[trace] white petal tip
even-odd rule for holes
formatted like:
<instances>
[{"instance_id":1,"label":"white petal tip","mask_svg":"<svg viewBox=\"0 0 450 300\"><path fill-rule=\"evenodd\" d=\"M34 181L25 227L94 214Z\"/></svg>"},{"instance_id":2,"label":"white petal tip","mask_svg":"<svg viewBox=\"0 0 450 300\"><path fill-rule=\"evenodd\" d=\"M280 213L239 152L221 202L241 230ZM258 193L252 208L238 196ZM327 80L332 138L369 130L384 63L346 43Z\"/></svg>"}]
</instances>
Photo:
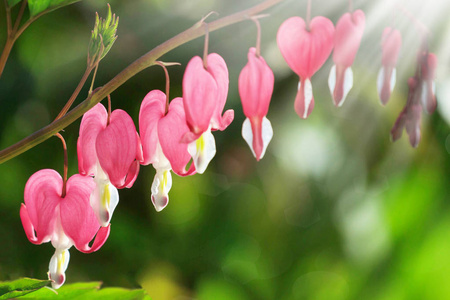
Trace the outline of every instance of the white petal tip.
<instances>
[{"instance_id":1,"label":"white petal tip","mask_svg":"<svg viewBox=\"0 0 450 300\"><path fill-rule=\"evenodd\" d=\"M252 125L248 117L244 122L242 128L242 135L244 139L247 143L251 150L253 155L258 161L264 157L267 147L271 140L273 136L273 130L270 121L265 117L263 117L261 127L262 125L261 132L261 136L263 144L261 153L259 157L256 155L253 143L253 134Z\"/></svg>"},{"instance_id":2,"label":"white petal tip","mask_svg":"<svg viewBox=\"0 0 450 300\"><path fill-rule=\"evenodd\" d=\"M197 140L193 142L188 144L188 151L192 158L194 164L196 168L196 173L203 174L206 170L208 165L215 155L216 153L216 149L215 140L213 135L209 129L203 133Z\"/></svg>"}]
</instances>

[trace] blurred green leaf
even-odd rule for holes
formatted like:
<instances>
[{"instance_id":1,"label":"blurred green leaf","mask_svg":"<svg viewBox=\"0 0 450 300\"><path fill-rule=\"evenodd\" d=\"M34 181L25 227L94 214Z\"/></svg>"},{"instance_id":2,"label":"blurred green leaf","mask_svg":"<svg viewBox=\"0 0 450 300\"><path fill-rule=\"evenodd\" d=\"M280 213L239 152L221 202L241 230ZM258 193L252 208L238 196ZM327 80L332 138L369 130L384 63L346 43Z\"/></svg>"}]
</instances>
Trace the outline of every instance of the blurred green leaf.
<instances>
[{"instance_id":1,"label":"blurred green leaf","mask_svg":"<svg viewBox=\"0 0 450 300\"><path fill-rule=\"evenodd\" d=\"M14 281L4 282L0 282L0 299L9 299L17 297L28 294L41 288L49 284L51 282L48 280L40 280L28 278L22 278Z\"/></svg>"},{"instance_id":2,"label":"blurred green leaf","mask_svg":"<svg viewBox=\"0 0 450 300\"><path fill-rule=\"evenodd\" d=\"M49 12L58 8L69 5L76 2L81 1L79 0L28 0L28 4L30 12L30 16L32 17L45 12ZM11 0L14 1L16 0Z\"/></svg>"},{"instance_id":3,"label":"blurred green leaf","mask_svg":"<svg viewBox=\"0 0 450 300\"><path fill-rule=\"evenodd\" d=\"M93 299L150 299L145 290L141 289L131 290L120 288L108 288L100 289L102 282L88 282L84 283L66 284L57 290L49 289L41 289L24 297L19 297L22 299L33 299L37 298L54 299L81 299L79 298Z\"/></svg>"},{"instance_id":4,"label":"blurred green leaf","mask_svg":"<svg viewBox=\"0 0 450 300\"><path fill-rule=\"evenodd\" d=\"M21 0L8 0L8 6L11 7L12 7L19 3Z\"/></svg>"}]
</instances>

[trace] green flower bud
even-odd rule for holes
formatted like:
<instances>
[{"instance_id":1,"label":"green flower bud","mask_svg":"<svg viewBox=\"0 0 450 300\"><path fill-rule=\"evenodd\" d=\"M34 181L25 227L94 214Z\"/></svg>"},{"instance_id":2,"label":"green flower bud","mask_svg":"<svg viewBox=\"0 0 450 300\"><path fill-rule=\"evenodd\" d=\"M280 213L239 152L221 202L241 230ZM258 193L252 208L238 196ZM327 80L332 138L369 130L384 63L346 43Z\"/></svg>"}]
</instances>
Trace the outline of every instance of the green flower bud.
<instances>
[{"instance_id":1,"label":"green flower bud","mask_svg":"<svg viewBox=\"0 0 450 300\"><path fill-rule=\"evenodd\" d=\"M116 32L117 30L119 18L112 14L110 5L108 3L108 13L106 19L99 18L98 13L96 13L96 18L94 28L92 31L91 39L89 44L88 57L88 65L93 67L102 59L104 58L111 48L117 38Z\"/></svg>"}]
</instances>

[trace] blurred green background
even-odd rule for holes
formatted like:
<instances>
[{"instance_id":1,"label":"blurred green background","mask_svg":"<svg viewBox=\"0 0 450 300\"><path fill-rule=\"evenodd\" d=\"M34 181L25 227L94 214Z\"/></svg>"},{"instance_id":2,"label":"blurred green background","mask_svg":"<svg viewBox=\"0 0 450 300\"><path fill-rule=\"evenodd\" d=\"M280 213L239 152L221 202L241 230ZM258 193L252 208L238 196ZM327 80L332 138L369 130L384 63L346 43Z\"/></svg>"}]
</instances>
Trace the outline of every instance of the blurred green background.
<instances>
[{"instance_id":1,"label":"blurred green background","mask_svg":"<svg viewBox=\"0 0 450 300\"><path fill-rule=\"evenodd\" d=\"M143 167L133 188L120 191L120 201L113 217L110 238L98 252L86 255L72 248L66 282L103 281L104 285L131 288L144 287L154 299L449 299L450 247L450 63L450 22L446 14L450 9L448 1L404 1L407 8L431 30L430 49L438 55L438 111L432 115L423 114L421 143L417 149L410 148L406 134L396 143L390 143L389 132L406 100L407 90L406 80L415 71L415 57L420 41L414 25L388 1L354 1L354 7L366 11L367 26L353 69L355 76L354 85L343 107L335 109L328 91L327 79L332 63L330 58L312 80L316 105L307 121L299 119L293 108L298 79L283 60L276 44L276 31L284 20L295 15L305 16L306 1L286 0L268 11L271 16L262 20L262 54L275 73L275 89L268 116L273 125L274 137L263 160L257 163L240 134L243 118L236 80L247 59L247 51L255 42L255 24L247 21L211 33L209 50L222 55L228 64L230 75L230 90L226 107L235 109L235 120L226 131L215 133L217 153L205 174L182 178L174 175L169 206L157 214L150 201L150 189L155 171L151 166ZM42 17L28 28L15 45L0 81L0 148L5 148L51 122L71 95L85 69L87 48L96 10L105 17L107 1L84 0ZM255 4L260 1L216 0L140 0L126 1L110 0L111 8L120 18L117 42L99 67L95 86L101 86L142 54L192 25L209 12L215 11L224 16ZM0 280L10 280L25 276L45 279L53 249L49 243L37 246L27 241L19 217L25 183L32 174L42 168L52 168L62 173L63 155L59 139L53 138L0 166ZM383 28L393 23L402 31L403 45L397 69L397 85L388 105L382 108L377 98L376 77L381 61L380 39ZM112 94L113 108L126 109L137 125L140 102L151 89L164 89L165 80L161 68L153 67L138 74ZM181 82L185 66L191 57L202 53L203 41L202 37L163 55L162 60L180 62L182 66L170 67L172 97L181 96ZM312 15L325 15L335 23L347 9L347 1L315 0L312 6ZM80 119L63 132L69 147L69 175L77 172L76 143ZM0 11L0 45L4 44L6 28L4 8ZM76 102L82 101L87 93L87 83Z\"/></svg>"}]
</instances>

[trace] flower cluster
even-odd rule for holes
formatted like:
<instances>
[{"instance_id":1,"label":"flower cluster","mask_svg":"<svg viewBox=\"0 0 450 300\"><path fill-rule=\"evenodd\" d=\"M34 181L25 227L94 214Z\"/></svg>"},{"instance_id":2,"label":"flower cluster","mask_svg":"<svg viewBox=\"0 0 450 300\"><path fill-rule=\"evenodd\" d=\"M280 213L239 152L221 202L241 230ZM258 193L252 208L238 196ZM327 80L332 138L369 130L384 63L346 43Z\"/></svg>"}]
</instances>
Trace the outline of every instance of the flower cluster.
<instances>
[{"instance_id":1,"label":"flower cluster","mask_svg":"<svg viewBox=\"0 0 450 300\"><path fill-rule=\"evenodd\" d=\"M132 187L139 173L140 165L152 165L156 172L151 188L151 201L157 212L161 211L168 205L172 179L171 171L180 176L186 176L204 173L216 153L216 147L213 131L224 131L234 119L234 110L228 110L223 113L228 95L229 81L228 69L224 59L217 53L207 54L208 33L206 34L204 57L195 56L187 64L182 82L183 92L182 96L169 101L170 80L163 62L155 62L164 68L166 75L166 91L152 90L142 100L139 115L139 134L130 115L119 108L111 112L111 101L108 95L108 110L100 103L91 108L82 118L77 142L78 168L79 173L67 180L67 151L65 162L64 179L56 171L47 169L41 170L32 175L25 186L24 201L19 212L25 232L30 242L37 244L51 242L56 252L50 260L48 277L53 281L53 288L59 288L64 282L69 259L69 250L72 246L85 253L96 251L104 244L109 235L111 218L119 202L119 189ZM329 75L328 82L334 106L342 106L353 84L353 73L351 68L360 45L365 25L365 14L360 10L343 14L335 26L330 20L320 15L305 22L301 17L292 17L282 23L277 34L277 43L281 53L289 66L299 77L298 89L294 104L295 112L305 120L315 107L311 78L323 65L333 51L332 58L334 63ZM258 28L256 47L251 47L248 52L248 63L243 67L238 80L239 93L246 118L242 126L242 135L258 162L264 155L273 135L272 125L267 116L274 87L274 74L260 53L260 27L257 17L252 17ZM424 43L418 54L416 74L408 80L409 92L407 102L391 132L392 140L397 140L405 127L412 145L417 148L420 138L420 125L422 106L431 114L436 108L436 102L434 81L437 63L436 57ZM387 27L382 34L382 64L377 81L378 92L381 103L386 106L396 82L396 66L402 41L400 31ZM108 51L116 37L117 21L110 11L105 21L96 21L96 30L92 34L102 42L106 41L101 33L108 34L110 41L94 54L101 58L102 51Z\"/></svg>"}]
</instances>

